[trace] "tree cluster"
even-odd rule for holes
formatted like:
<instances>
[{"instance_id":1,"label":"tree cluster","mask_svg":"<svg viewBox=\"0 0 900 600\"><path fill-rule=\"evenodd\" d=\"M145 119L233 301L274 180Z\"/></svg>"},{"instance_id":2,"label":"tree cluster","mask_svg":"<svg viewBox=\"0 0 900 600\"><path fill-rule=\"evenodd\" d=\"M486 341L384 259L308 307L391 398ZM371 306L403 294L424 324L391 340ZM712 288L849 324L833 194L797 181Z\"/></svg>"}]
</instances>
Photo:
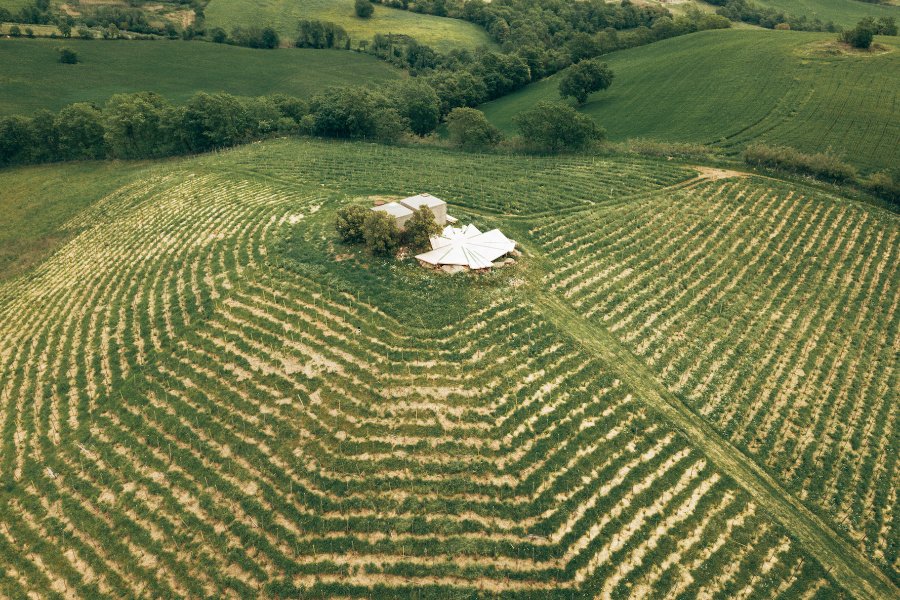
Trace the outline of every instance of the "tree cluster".
<instances>
[{"instance_id":1,"label":"tree cluster","mask_svg":"<svg viewBox=\"0 0 900 600\"><path fill-rule=\"evenodd\" d=\"M854 28L843 31L839 37L840 41L844 42L858 49L867 49L871 47L875 35L897 35L897 26L894 17L882 17L877 20L872 17L867 17L857 23Z\"/></svg>"},{"instance_id":2,"label":"tree cluster","mask_svg":"<svg viewBox=\"0 0 900 600\"><path fill-rule=\"evenodd\" d=\"M534 107L515 116L514 121L524 142L535 150L550 152L559 152L565 150L578 150L586 148L605 137L605 132L589 117L578 112L568 104L561 102L542 101Z\"/></svg>"},{"instance_id":3,"label":"tree cluster","mask_svg":"<svg viewBox=\"0 0 900 600\"><path fill-rule=\"evenodd\" d=\"M413 251L425 250L429 245L430 237L442 231L429 207L422 207L415 211L407 222L403 231L399 229L394 218L383 212L370 210L358 205L349 205L338 210L335 220L335 228L341 240L349 245L363 243L372 254L380 256L393 256L401 245L406 246Z\"/></svg>"}]
</instances>

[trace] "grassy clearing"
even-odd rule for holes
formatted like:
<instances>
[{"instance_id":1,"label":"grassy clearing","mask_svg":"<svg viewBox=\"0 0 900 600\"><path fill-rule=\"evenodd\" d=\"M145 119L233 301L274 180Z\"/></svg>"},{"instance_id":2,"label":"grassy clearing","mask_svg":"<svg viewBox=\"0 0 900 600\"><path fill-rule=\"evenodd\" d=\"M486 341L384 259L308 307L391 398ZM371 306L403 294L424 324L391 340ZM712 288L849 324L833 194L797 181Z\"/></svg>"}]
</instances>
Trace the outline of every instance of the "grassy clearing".
<instances>
[{"instance_id":1,"label":"grassy clearing","mask_svg":"<svg viewBox=\"0 0 900 600\"><path fill-rule=\"evenodd\" d=\"M667 141L708 143L735 153L752 141L790 145L810 154L830 149L864 170L896 166L900 160L900 118L893 106L900 101L900 50L896 38L880 37L875 40L888 50L865 54L835 51L832 34L746 30L701 32L606 56L617 77L610 90L595 94L581 110L606 127L612 140L640 137ZM483 107L490 120L507 132L514 132L513 116L541 100L558 98L558 77L551 77Z\"/></svg>"},{"instance_id":2,"label":"grassy clearing","mask_svg":"<svg viewBox=\"0 0 900 600\"><path fill-rule=\"evenodd\" d=\"M746 235L759 236L786 225L846 233L846 265L885 263L877 281L896 281L896 267L866 237L887 248L899 229L887 213L839 200L814 200L767 191L768 180L704 183L691 170L665 161L624 158L475 156L435 149L283 140L147 167L124 183L99 170L95 179L117 188L67 222L81 233L25 276L0 284L0 474L4 527L0 532L0 593L13 598L41 589L93 597L279 596L395 598L503 595L519 598L648 597L834 597L842 592L789 528L764 491L745 492L708 448L694 445L646 394L660 386L635 357L610 361L630 343L570 291L593 296L631 274L581 273L594 264L617 268L611 244L652 230L640 220L673 222L634 247L644 256L662 243L673 261L695 252L747 269L781 264L765 247L710 236L721 252L696 244L705 215L760 198L762 219ZM452 214L485 227L498 226L527 244L519 263L480 277L438 275L406 261L376 261L337 243L331 224L336 208L378 194L402 194L427 190L452 200ZM875 465L873 484L896 471L883 444L885 419L872 421L878 386L897 373L889 361L878 371L868 362L855 372L876 389L832 403L851 406ZM863 315L871 343L890 359L897 331ZM827 228L824 213L789 219L791 211L823 211L830 206L845 220ZM812 438L812 446L849 461L840 445L824 447L828 435ZM870 512L875 546L885 534L876 530L888 515ZM825 379L832 373L827 362L803 367ZM669 281L663 276L655 297L669 298ZM813 283L788 274L788 290ZM614 298L641 302L643 295L624 290ZM762 316L775 315L761 287ZM740 222L724 219L721 227L739 232ZM753 253L749 262L725 251ZM895 284L882 296L898 297Z\"/></svg>"},{"instance_id":3,"label":"grassy clearing","mask_svg":"<svg viewBox=\"0 0 900 600\"><path fill-rule=\"evenodd\" d=\"M29 113L42 108L56 110L69 103L83 101L103 102L117 92L155 91L174 102L181 102L197 91L223 91L239 95L255 96L280 92L303 97L308 96L328 85L345 85L369 82L375 83L402 76L401 72L370 56L340 51L293 49L262 51L210 43L170 41L97 41L36 39L32 40L0 40L0 114ZM59 65L56 48L67 45L77 51L81 62L77 65Z\"/></svg>"},{"instance_id":4,"label":"grassy clearing","mask_svg":"<svg viewBox=\"0 0 900 600\"><path fill-rule=\"evenodd\" d=\"M410 36L423 43L444 51L459 48L474 49L481 46L493 44L486 32L477 26L461 20L437 17L376 5L374 15L366 20L355 16L352 0L302 0L295 2L284 0L211 0L205 10L207 25L211 27L221 27L227 31L236 26L256 25L261 26L273 26L288 40L296 39L298 22L303 19L312 19L337 23L347 31L354 45L361 40L370 40L377 33L392 33Z\"/></svg>"}]
</instances>

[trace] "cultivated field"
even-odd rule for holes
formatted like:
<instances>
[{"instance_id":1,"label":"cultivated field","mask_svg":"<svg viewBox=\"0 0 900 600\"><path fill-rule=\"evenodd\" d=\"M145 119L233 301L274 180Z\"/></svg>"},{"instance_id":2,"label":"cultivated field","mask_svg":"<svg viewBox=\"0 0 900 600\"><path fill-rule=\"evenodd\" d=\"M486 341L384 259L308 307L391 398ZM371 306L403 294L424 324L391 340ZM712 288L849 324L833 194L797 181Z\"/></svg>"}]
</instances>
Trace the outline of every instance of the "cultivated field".
<instances>
[{"instance_id":1,"label":"cultivated field","mask_svg":"<svg viewBox=\"0 0 900 600\"><path fill-rule=\"evenodd\" d=\"M239 596L441 598L493 595L520 598L718 597L729 598L888 598L898 590L872 563L896 580L896 464L888 449L896 436L897 215L766 179L702 180L692 168L633 159L492 157L348 143L278 141L139 169L125 182L98 167L96 200L61 227L72 239L31 272L0 284L0 479L0 596L19 597L31 592L87 597ZM517 264L482 277L436 275L413 264L376 261L335 243L331 220L338 206L374 195L425 191L448 198L452 214L479 225L503 227L526 251ZM794 468L782 482L799 500L729 446L731 440L766 467ZM28 170L0 173L0 189L16 183ZM807 477L822 468L821 485Z\"/></svg>"},{"instance_id":2,"label":"cultivated field","mask_svg":"<svg viewBox=\"0 0 900 600\"><path fill-rule=\"evenodd\" d=\"M282 93L306 97L329 85L349 85L368 82L375 83L401 77L401 72L370 56L356 53L329 50L291 49L263 51L211 43L168 41L103 41L21 39L0 41L0 114L29 114L40 108L56 110L70 103L84 101L103 103L113 94L127 92L154 91L177 103L185 101L196 91L220 91L249 96ZM62 45L78 51L81 63L76 65L59 64L57 50Z\"/></svg>"},{"instance_id":3,"label":"cultivated field","mask_svg":"<svg viewBox=\"0 0 900 600\"><path fill-rule=\"evenodd\" d=\"M870 16L874 17L891 16L900 19L900 9L895 0L888 0L882 3L878 3L855 0L753 0L760 6L772 8L793 15L806 15L809 19L819 18L823 23L830 21L844 27L852 27L862 18Z\"/></svg>"},{"instance_id":4,"label":"cultivated field","mask_svg":"<svg viewBox=\"0 0 900 600\"><path fill-rule=\"evenodd\" d=\"M205 10L207 25L211 27L221 27L228 31L239 25L273 26L287 40L293 40L297 37L299 21L304 19L331 22L342 26L350 36L354 47L362 40L371 40L376 33L386 34L390 33L407 35L422 43L443 51L464 48L472 50L481 46L492 46L493 43L485 31L476 25L457 19L444 18L376 5L374 13L370 18L362 19L355 16L353 0L211 0Z\"/></svg>"},{"instance_id":5,"label":"cultivated field","mask_svg":"<svg viewBox=\"0 0 900 600\"><path fill-rule=\"evenodd\" d=\"M708 143L736 152L753 140L790 145L808 153L831 149L864 169L880 169L900 164L900 113L894 108L900 101L900 47L892 36L875 38L886 50L864 55L836 50L834 34L750 30L736 31L723 30L696 33L605 56L617 76L609 90L594 94L582 110L607 129L611 140L644 137L662 140ZM558 99L559 77L551 77L483 107L490 120L511 134L515 130L512 119L520 111L543 99Z\"/></svg>"}]
</instances>

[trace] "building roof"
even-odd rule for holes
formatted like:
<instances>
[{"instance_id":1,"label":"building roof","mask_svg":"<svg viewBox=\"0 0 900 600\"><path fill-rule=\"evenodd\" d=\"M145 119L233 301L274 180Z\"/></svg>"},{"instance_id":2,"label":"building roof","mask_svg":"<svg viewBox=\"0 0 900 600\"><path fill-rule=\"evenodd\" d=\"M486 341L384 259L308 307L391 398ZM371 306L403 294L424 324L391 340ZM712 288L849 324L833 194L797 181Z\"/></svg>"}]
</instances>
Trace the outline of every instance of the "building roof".
<instances>
[{"instance_id":1,"label":"building roof","mask_svg":"<svg viewBox=\"0 0 900 600\"><path fill-rule=\"evenodd\" d=\"M384 212L396 218L401 218L411 216L413 211L397 202L391 202L378 206L372 207L372 211Z\"/></svg>"},{"instance_id":2,"label":"building roof","mask_svg":"<svg viewBox=\"0 0 900 600\"><path fill-rule=\"evenodd\" d=\"M418 195L405 198L399 201L403 205L413 210L417 210L423 206L426 206L433 209L439 206L445 206L446 202L438 198L426 193L423 193Z\"/></svg>"},{"instance_id":3,"label":"building roof","mask_svg":"<svg viewBox=\"0 0 900 600\"><path fill-rule=\"evenodd\" d=\"M482 269L492 267L493 261L514 249L516 244L497 229L483 233L471 224L461 228L447 226L440 235L431 237L432 250L415 257L426 263L437 266L444 265L458 265L465 266L471 269Z\"/></svg>"}]
</instances>

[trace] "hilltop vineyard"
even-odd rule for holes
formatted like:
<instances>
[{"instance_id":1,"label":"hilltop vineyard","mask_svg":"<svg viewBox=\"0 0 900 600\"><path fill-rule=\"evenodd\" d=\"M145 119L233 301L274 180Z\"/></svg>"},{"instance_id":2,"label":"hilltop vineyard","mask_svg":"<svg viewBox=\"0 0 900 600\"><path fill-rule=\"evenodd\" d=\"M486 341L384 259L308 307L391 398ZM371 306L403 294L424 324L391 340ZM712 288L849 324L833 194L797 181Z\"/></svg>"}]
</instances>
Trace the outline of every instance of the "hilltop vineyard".
<instances>
[{"instance_id":1,"label":"hilltop vineyard","mask_svg":"<svg viewBox=\"0 0 900 600\"><path fill-rule=\"evenodd\" d=\"M785 484L790 491L821 513L896 579L897 569L896 541L900 532L894 508L897 502L897 374L900 229L896 215L805 192L771 180L734 178L698 184L676 194L654 196L605 211L601 217L580 214L537 226L531 232L557 267L545 280L547 285L595 322L607 328L648 365L667 387Z\"/></svg>"},{"instance_id":2,"label":"hilltop vineyard","mask_svg":"<svg viewBox=\"0 0 900 600\"><path fill-rule=\"evenodd\" d=\"M465 155L433 149L296 141L278 141L152 167L66 224L73 238L34 271L0 284L0 595L97 598L242 597L293 598L845 598L840 582L781 520L646 401L642 392L534 301L538 293L551 295L621 340L671 391L849 538L867 557L896 578L896 397L898 223L894 214L764 179L700 177L687 167L612 157L533 158ZM446 198L455 216L505 227L524 247L518 263L490 274L449 276L420 269L412 260L383 261L338 244L331 221L338 207L377 195L424 191Z\"/></svg>"}]
</instances>

